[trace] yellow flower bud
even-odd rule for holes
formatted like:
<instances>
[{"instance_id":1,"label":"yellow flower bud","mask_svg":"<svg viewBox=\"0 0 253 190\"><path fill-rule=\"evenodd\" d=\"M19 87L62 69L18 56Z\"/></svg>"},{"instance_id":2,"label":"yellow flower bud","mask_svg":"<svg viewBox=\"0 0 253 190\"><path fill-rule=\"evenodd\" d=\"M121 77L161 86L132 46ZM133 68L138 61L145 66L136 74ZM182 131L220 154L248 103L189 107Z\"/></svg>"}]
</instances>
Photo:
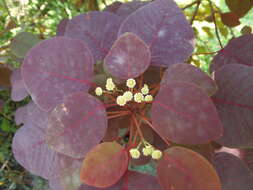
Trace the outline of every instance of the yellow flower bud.
<instances>
[{"instance_id":1,"label":"yellow flower bud","mask_svg":"<svg viewBox=\"0 0 253 190\"><path fill-rule=\"evenodd\" d=\"M142 102L144 99L144 97L142 93L138 93L134 94L134 101L138 103Z\"/></svg>"},{"instance_id":2,"label":"yellow flower bud","mask_svg":"<svg viewBox=\"0 0 253 190\"><path fill-rule=\"evenodd\" d=\"M127 92L124 92L123 96L125 97L126 101L131 101L133 98L133 93L129 91L125 91Z\"/></svg>"},{"instance_id":3,"label":"yellow flower bud","mask_svg":"<svg viewBox=\"0 0 253 190\"><path fill-rule=\"evenodd\" d=\"M137 159L140 157L140 153L138 149L134 148L136 149L130 149L130 151L129 151L132 158Z\"/></svg>"},{"instance_id":4,"label":"yellow flower bud","mask_svg":"<svg viewBox=\"0 0 253 190\"><path fill-rule=\"evenodd\" d=\"M144 156L148 156L151 155L154 150L155 149L151 146L146 146L148 147L144 147L142 150Z\"/></svg>"},{"instance_id":5,"label":"yellow flower bud","mask_svg":"<svg viewBox=\"0 0 253 190\"><path fill-rule=\"evenodd\" d=\"M144 84L143 89L142 87L141 92L144 96L145 95L149 93L149 89L147 84Z\"/></svg>"},{"instance_id":6,"label":"yellow flower bud","mask_svg":"<svg viewBox=\"0 0 253 190\"><path fill-rule=\"evenodd\" d=\"M146 95L144 99L144 101L148 102L153 101L153 96L151 95Z\"/></svg>"},{"instance_id":7,"label":"yellow flower bud","mask_svg":"<svg viewBox=\"0 0 253 190\"><path fill-rule=\"evenodd\" d=\"M103 93L103 91L101 87L97 87L95 90L95 94L98 96L101 96Z\"/></svg>"},{"instance_id":8,"label":"yellow flower bud","mask_svg":"<svg viewBox=\"0 0 253 190\"><path fill-rule=\"evenodd\" d=\"M155 150L151 153L153 154L151 155L153 159L160 159L162 156L162 152L159 150Z\"/></svg>"},{"instance_id":9,"label":"yellow flower bud","mask_svg":"<svg viewBox=\"0 0 253 190\"><path fill-rule=\"evenodd\" d=\"M124 106L127 102L125 97L123 96L118 96L116 100L116 103L121 106Z\"/></svg>"},{"instance_id":10,"label":"yellow flower bud","mask_svg":"<svg viewBox=\"0 0 253 190\"><path fill-rule=\"evenodd\" d=\"M136 84L136 83L135 79L131 79L133 78L129 79L128 79L126 83L127 87L132 88L134 88Z\"/></svg>"}]
</instances>

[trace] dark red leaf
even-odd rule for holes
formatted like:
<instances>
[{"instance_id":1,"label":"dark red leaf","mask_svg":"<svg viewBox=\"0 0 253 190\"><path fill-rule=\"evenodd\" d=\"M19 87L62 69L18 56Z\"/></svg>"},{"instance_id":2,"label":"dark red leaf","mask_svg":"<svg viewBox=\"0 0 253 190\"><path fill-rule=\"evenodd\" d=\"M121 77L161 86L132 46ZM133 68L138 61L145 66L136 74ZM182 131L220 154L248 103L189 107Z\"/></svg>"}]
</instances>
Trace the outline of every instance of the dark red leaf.
<instances>
[{"instance_id":1,"label":"dark red leaf","mask_svg":"<svg viewBox=\"0 0 253 190\"><path fill-rule=\"evenodd\" d=\"M221 144L228 147L253 147L253 137L252 139L253 131L253 116L252 118L253 110L253 87L253 80L252 76L253 72L253 68L251 67L240 64L229 64L224 66L220 69L215 72L215 80L218 86L218 91L213 98L215 104L217 108L219 115L224 126L224 135L217 141Z\"/></svg>"},{"instance_id":2,"label":"dark red leaf","mask_svg":"<svg viewBox=\"0 0 253 190\"><path fill-rule=\"evenodd\" d=\"M221 19L224 24L230 27L234 27L240 25L239 17L234 13L232 12L229 12L225 13L221 13Z\"/></svg>"},{"instance_id":3,"label":"dark red leaf","mask_svg":"<svg viewBox=\"0 0 253 190\"><path fill-rule=\"evenodd\" d=\"M158 162L157 173L159 182L161 186L164 190L221 190L220 180L212 165L204 158L200 155L188 149L180 147L173 147L168 149L164 153L163 158Z\"/></svg>"},{"instance_id":4,"label":"dark red leaf","mask_svg":"<svg viewBox=\"0 0 253 190\"><path fill-rule=\"evenodd\" d=\"M111 49L107 55L104 60L104 67L106 71L108 71L115 77L122 79L136 78L146 70L150 64L150 60L151 54L148 46L139 37L132 33L126 33L122 35L121 35L113 45Z\"/></svg>"},{"instance_id":5,"label":"dark red leaf","mask_svg":"<svg viewBox=\"0 0 253 190\"><path fill-rule=\"evenodd\" d=\"M151 116L153 123L154 130L163 138L176 143L183 144L197 144L206 143L212 140L217 139L221 137L223 133L223 128L221 123L216 109L210 98L208 96L204 91L195 85L191 83L181 82L172 82L165 85L163 85L155 99L151 109Z\"/></svg>"},{"instance_id":6,"label":"dark red leaf","mask_svg":"<svg viewBox=\"0 0 253 190\"><path fill-rule=\"evenodd\" d=\"M102 140L105 134L107 126L107 117L104 105L100 101L94 97L86 93L75 93L65 98L62 104L59 104L51 113L49 117L46 140L50 147L56 151L63 154L73 157L78 158L83 158L87 152L88 152L96 145Z\"/></svg>"},{"instance_id":7,"label":"dark red leaf","mask_svg":"<svg viewBox=\"0 0 253 190\"><path fill-rule=\"evenodd\" d=\"M253 58L252 54L253 48L253 34L248 34L250 35L246 35L236 38L235 38L230 41L229 42L226 47L219 52L214 58L212 62L211 68L211 71L214 71L220 68L224 65L229 64L241 64L251 66L253 65Z\"/></svg>"},{"instance_id":8,"label":"dark red leaf","mask_svg":"<svg viewBox=\"0 0 253 190\"><path fill-rule=\"evenodd\" d=\"M247 190L252 190L253 188L253 176L252 174L245 164L237 157L231 154L223 152L216 154L214 160L214 165L220 178L222 185L222 189L225 190L240 190L238 189Z\"/></svg>"},{"instance_id":9,"label":"dark red leaf","mask_svg":"<svg viewBox=\"0 0 253 190\"><path fill-rule=\"evenodd\" d=\"M90 80L91 80L93 69L93 60L90 52L87 46L80 40L63 37L56 37L42 42L30 50L26 57L22 66L21 71L26 88L31 95L34 102L40 106L44 110L48 111L53 109L57 105L62 102L63 97L72 93L82 91L88 91L89 87L91 84Z\"/></svg>"},{"instance_id":10,"label":"dark red leaf","mask_svg":"<svg viewBox=\"0 0 253 190\"><path fill-rule=\"evenodd\" d=\"M194 43L194 37L193 30L189 24L181 10L174 1L162 0L157 0L148 4L137 10L126 18L126 19L122 24L119 31L119 35L120 35L126 32L131 32L136 34L142 39L150 46L152 63L154 65L167 67L173 64L177 63L184 62L193 51Z\"/></svg>"},{"instance_id":11,"label":"dark red leaf","mask_svg":"<svg viewBox=\"0 0 253 190\"><path fill-rule=\"evenodd\" d=\"M240 17L242 17L251 9L253 5L253 1L251 0L225 0L226 3L230 10L236 14Z\"/></svg>"}]
</instances>

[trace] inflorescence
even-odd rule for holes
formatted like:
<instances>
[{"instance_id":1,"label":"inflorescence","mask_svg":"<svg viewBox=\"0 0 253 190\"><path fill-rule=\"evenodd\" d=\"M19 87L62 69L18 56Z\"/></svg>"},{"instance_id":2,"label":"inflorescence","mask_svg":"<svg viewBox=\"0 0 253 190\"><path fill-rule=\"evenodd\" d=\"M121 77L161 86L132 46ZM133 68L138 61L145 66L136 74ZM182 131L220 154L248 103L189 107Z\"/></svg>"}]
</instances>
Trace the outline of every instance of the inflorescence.
<instances>
[{"instance_id":1,"label":"inflorescence","mask_svg":"<svg viewBox=\"0 0 253 190\"><path fill-rule=\"evenodd\" d=\"M117 88L111 77L106 80L105 90L104 90L100 87L95 88L95 93L97 96L101 96L108 93L111 94L116 94L115 100L117 105L121 106L125 106L127 103L132 102L139 103L148 102L152 102L154 97L150 94L150 90L148 84L144 84L139 90L134 87L136 87L136 83L135 79L131 78L126 81L126 90L125 91ZM141 157L141 152L139 151L141 144L142 146L143 143L144 147L142 150L142 154L145 156L150 156L154 159L157 160L161 158L163 153L159 150L154 148L153 146L143 139L142 140L136 148L131 148L129 151L130 155L133 159L137 159Z\"/></svg>"},{"instance_id":2,"label":"inflorescence","mask_svg":"<svg viewBox=\"0 0 253 190\"><path fill-rule=\"evenodd\" d=\"M128 90L124 92L123 93L122 95L118 95L116 99L116 103L120 106L125 106L128 102L133 101L137 103L148 102L149 102L153 101L153 96L149 94L149 88L147 84L144 84L139 93L136 89L133 88L136 86L136 80L131 78L126 81L126 87L128 87ZM101 96L103 93L108 92L114 92L112 91L123 92L120 90L118 90L115 84L112 79L113 78L108 78L105 86L106 91L101 88L102 87L98 87L95 89L95 93L97 96Z\"/></svg>"}]
</instances>

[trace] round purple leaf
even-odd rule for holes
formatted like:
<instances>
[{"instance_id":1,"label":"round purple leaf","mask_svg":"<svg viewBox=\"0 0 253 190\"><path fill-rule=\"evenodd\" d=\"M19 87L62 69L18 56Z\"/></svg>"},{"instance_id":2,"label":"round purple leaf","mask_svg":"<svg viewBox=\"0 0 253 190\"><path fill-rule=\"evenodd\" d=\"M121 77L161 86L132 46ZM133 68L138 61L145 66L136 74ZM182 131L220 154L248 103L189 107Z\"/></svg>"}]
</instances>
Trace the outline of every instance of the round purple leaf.
<instances>
[{"instance_id":1,"label":"round purple leaf","mask_svg":"<svg viewBox=\"0 0 253 190\"><path fill-rule=\"evenodd\" d=\"M56 37L42 42L30 50L24 61L21 70L23 78L26 88L31 95L34 102L44 110L47 111L51 110L62 101L63 97L69 94L80 91L87 91L91 84L90 80L92 76L93 68L93 60L90 52L87 46L80 40L63 37Z\"/></svg>"},{"instance_id":2,"label":"round purple leaf","mask_svg":"<svg viewBox=\"0 0 253 190\"><path fill-rule=\"evenodd\" d=\"M125 33L117 39L117 40L113 45L107 56L105 57L104 64L105 70L109 71L112 75L118 78L122 79L126 79L138 77L141 74L147 69L150 63L150 52L149 48L139 37L134 34L130 33Z\"/></svg>"},{"instance_id":3,"label":"round purple leaf","mask_svg":"<svg viewBox=\"0 0 253 190\"><path fill-rule=\"evenodd\" d=\"M118 30L121 23L120 17L112 13L108 12L103 12L93 11L88 13L77 16L70 20L67 27L65 32L65 36L80 39L86 42L90 48L95 60L95 62L103 60L106 55L110 49L113 43L116 39Z\"/></svg>"},{"instance_id":4,"label":"round purple leaf","mask_svg":"<svg viewBox=\"0 0 253 190\"><path fill-rule=\"evenodd\" d=\"M44 131L38 128L28 127L21 127L15 134L12 144L12 150L14 154L15 159L27 170L31 172L32 174L40 176L47 179L56 178L60 176L70 172L72 170L77 167L77 161L70 157L57 153L49 148L47 144L45 144L45 138L44 140L45 135Z\"/></svg>"},{"instance_id":5,"label":"round purple leaf","mask_svg":"<svg viewBox=\"0 0 253 190\"><path fill-rule=\"evenodd\" d=\"M213 100L217 108L219 115L224 126L224 135L217 141L221 144L228 147L253 147L253 137L252 139L253 131L253 98L253 77L252 79L253 71L253 67L247 66L240 64L229 64L224 66L215 72L215 80L217 84L219 89L213 98Z\"/></svg>"},{"instance_id":6,"label":"round purple leaf","mask_svg":"<svg viewBox=\"0 0 253 190\"><path fill-rule=\"evenodd\" d=\"M237 157L231 154L223 152L216 154L214 160L214 165L220 178L223 190L240 190L238 189L247 190L252 190L253 188L253 176L251 172L243 162Z\"/></svg>"},{"instance_id":7,"label":"round purple leaf","mask_svg":"<svg viewBox=\"0 0 253 190\"><path fill-rule=\"evenodd\" d=\"M177 63L184 62L193 51L194 41L194 35L193 30L179 7L171 0L156 0L138 9L133 13L127 17L125 21L122 24L119 31L119 35L128 32L132 32L140 37L150 46L152 63L154 65L167 67L173 64Z\"/></svg>"},{"instance_id":8,"label":"round purple leaf","mask_svg":"<svg viewBox=\"0 0 253 190\"><path fill-rule=\"evenodd\" d=\"M153 123L154 130L162 137L176 143L183 144L201 144L206 143L212 140L218 139L223 133L223 128L218 116L218 114L214 105L211 100L205 92L200 88L193 84L184 82L172 82L168 84L163 86L162 86L158 94L155 98L154 102L151 109L151 116Z\"/></svg>"},{"instance_id":9,"label":"round purple leaf","mask_svg":"<svg viewBox=\"0 0 253 190\"><path fill-rule=\"evenodd\" d=\"M20 69L19 69L12 71L11 80L12 88L11 92L11 96L12 100L16 101L20 101L24 99L25 97L29 95L26 89L25 88L22 76L21 77L21 73Z\"/></svg>"},{"instance_id":10,"label":"round purple leaf","mask_svg":"<svg viewBox=\"0 0 253 190\"><path fill-rule=\"evenodd\" d=\"M253 65L253 58L252 54L253 48L253 34L249 34L249 35L240 36L240 37L232 39L227 45L225 48L220 51L219 52L213 59L211 67L210 66L211 71L214 71L226 64L241 64L251 66Z\"/></svg>"},{"instance_id":11,"label":"round purple leaf","mask_svg":"<svg viewBox=\"0 0 253 190\"><path fill-rule=\"evenodd\" d=\"M82 158L88 152L96 145L101 141L105 134L107 126L107 117L104 106L99 100L92 96L88 94L84 93L75 93L65 98L62 104L58 105L50 114L46 140L50 147L60 153L77 158Z\"/></svg>"},{"instance_id":12,"label":"round purple leaf","mask_svg":"<svg viewBox=\"0 0 253 190\"><path fill-rule=\"evenodd\" d=\"M213 95L216 92L217 88L217 87L215 83L212 79L211 77L210 77L200 69L192 65L183 63L181 63L173 65L166 70L164 74L163 78L161 82L163 84L167 84L167 83L176 81L180 82L188 82L192 83L196 85L206 92L209 96Z\"/></svg>"}]
</instances>

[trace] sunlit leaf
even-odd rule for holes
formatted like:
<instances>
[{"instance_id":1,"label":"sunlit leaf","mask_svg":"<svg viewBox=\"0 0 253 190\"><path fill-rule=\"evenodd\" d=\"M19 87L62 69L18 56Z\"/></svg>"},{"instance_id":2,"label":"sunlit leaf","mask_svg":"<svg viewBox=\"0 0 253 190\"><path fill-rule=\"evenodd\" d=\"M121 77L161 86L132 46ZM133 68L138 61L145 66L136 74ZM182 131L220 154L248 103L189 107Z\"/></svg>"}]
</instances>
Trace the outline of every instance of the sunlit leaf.
<instances>
[{"instance_id":1,"label":"sunlit leaf","mask_svg":"<svg viewBox=\"0 0 253 190\"><path fill-rule=\"evenodd\" d=\"M91 149L101 141L105 134L107 126L107 117L104 106L99 100L92 96L86 93L75 93L65 98L62 104L59 104L51 113L49 119L46 138L47 142L52 149L63 154L77 158L81 158L85 156Z\"/></svg>"},{"instance_id":2,"label":"sunlit leaf","mask_svg":"<svg viewBox=\"0 0 253 190\"><path fill-rule=\"evenodd\" d=\"M100 144L93 148L86 156L83 162L83 165L81 171L80 177L83 182L88 185L101 188L105 188L113 185L118 182L125 172L126 172L128 164L128 154L126 150L122 146L115 142L106 142L101 144Z\"/></svg>"},{"instance_id":3,"label":"sunlit leaf","mask_svg":"<svg viewBox=\"0 0 253 190\"><path fill-rule=\"evenodd\" d=\"M105 58L104 63L105 70L108 71L115 77L122 79L136 78L146 70L150 64L150 54L151 54L148 46L139 37L132 33L125 33L117 39L117 41L113 44L112 48L109 52Z\"/></svg>"},{"instance_id":4,"label":"sunlit leaf","mask_svg":"<svg viewBox=\"0 0 253 190\"><path fill-rule=\"evenodd\" d=\"M220 180L215 170L211 164L207 160L197 153L185 148L179 147L173 147L168 149L164 152L163 159L159 160L157 170L158 179L162 189L166 190L170 189L181 190L221 190Z\"/></svg>"}]
</instances>

